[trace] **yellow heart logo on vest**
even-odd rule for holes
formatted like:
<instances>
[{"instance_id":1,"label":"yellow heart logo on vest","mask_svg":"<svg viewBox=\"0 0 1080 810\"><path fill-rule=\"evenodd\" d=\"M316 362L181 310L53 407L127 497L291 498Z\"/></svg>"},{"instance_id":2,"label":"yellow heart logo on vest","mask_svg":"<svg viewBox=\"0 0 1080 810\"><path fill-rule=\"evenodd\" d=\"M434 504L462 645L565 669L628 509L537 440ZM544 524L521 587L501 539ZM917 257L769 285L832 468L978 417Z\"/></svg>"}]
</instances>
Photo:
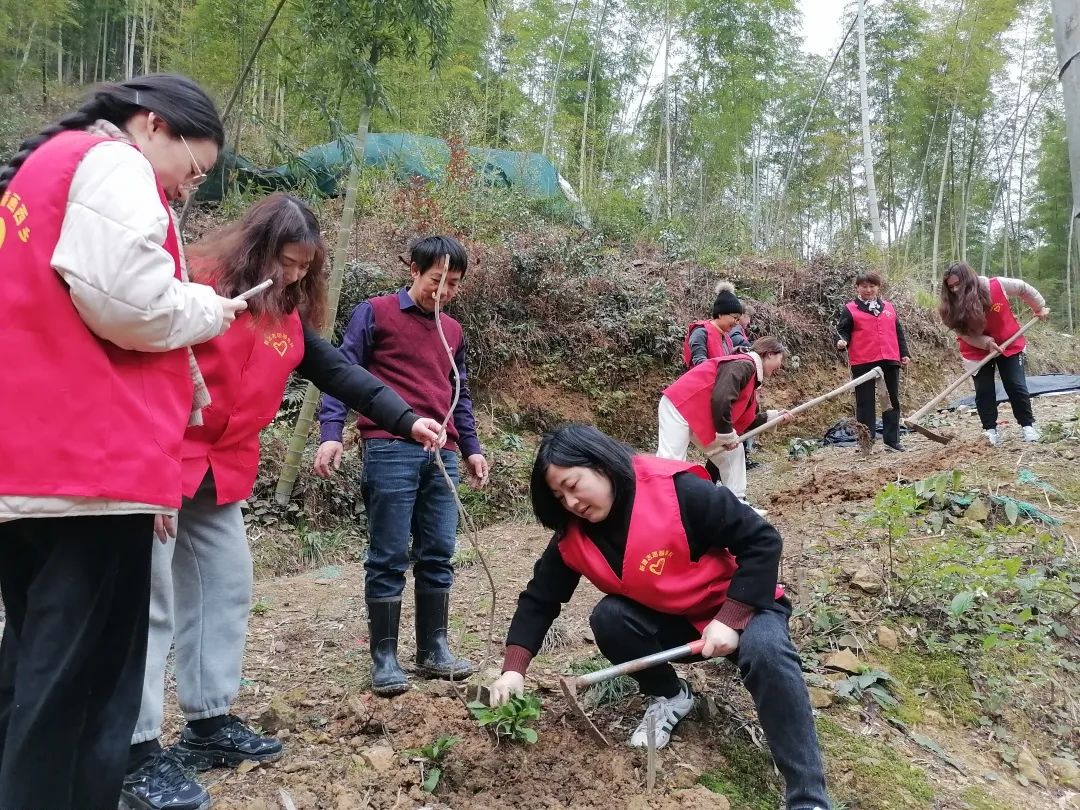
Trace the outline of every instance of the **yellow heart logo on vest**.
<instances>
[{"instance_id":1,"label":"yellow heart logo on vest","mask_svg":"<svg viewBox=\"0 0 1080 810\"><path fill-rule=\"evenodd\" d=\"M666 557L661 557L649 566L649 571L658 576L662 573L666 563Z\"/></svg>"}]
</instances>

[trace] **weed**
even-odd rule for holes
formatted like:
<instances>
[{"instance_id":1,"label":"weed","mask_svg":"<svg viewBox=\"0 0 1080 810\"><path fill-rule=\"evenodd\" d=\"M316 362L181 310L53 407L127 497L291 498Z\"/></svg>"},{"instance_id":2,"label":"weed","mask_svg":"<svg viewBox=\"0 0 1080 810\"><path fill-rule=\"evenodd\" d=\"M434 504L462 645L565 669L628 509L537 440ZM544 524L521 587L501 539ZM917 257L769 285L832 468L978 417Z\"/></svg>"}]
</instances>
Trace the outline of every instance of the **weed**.
<instances>
[{"instance_id":1,"label":"weed","mask_svg":"<svg viewBox=\"0 0 1080 810\"><path fill-rule=\"evenodd\" d=\"M451 559L452 566L456 569L460 569L470 567L476 564L479 560L479 554L475 547L470 544L462 544L459 542Z\"/></svg>"},{"instance_id":2,"label":"weed","mask_svg":"<svg viewBox=\"0 0 1080 810\"><path fill-rule=\"evenodd\" d=\"M251 612L253 615L260 616L264 615L270 611L271 607L269 603L260 597L251 608Z\"/></svg>"},{"instance_id":3,"label":"weed","mask_svg":"<svg viewBox=\"0 0 1080 810\"><path fill-rule=\"evenodd\" d=\"M589 686L581 695L579 699L582 704L597 707L620 702L638 691L637 683L628 676L620 676ZM576 675L582 675L601 670L610 666L610 662L602 656L596 655L576 661L571 666L571 672Z\"/></svg>"},{"instance_id":4,"label":"weed","mask_svg":"<svg viewBox=\"0 0 1080 810\"><path fill-rule=\"evenodd\" d=\"M788 455L790 459L794 461L803 458L810 458L815 451L820 448L820 443L815 440L800 438L794 438L789 440L788 445Z\"/></svg>"},{"instance_id":5,"label":"weed","mask_svg":"<svg viewBox=\"0 0 1080 810\"><path fill-rule=\"evenodd\" d=\"M862 672L834 683L833 688L838 695L860 701L863 695L868 695L884 709L891 709L898 705L897 699L890 693L892 677L886 672L866 667Z\"/></svg>"},{"instance_id":6,"label":"weed","mask_svg":"<svg viewBox=\"0 0 1080 810\"><path fill-rule=\"evenodd\" d=\"M481 727L490 728L499 740L506 739L512 742L531 744L538 740L538 732L531 725L540 719L541 706L539 698L531 694L513 697L506 703L493 709L480 701L474 701L468 704L469 709Z\"/></svg>"},{"instance_id":7,"label":"weed","mask_svg":"<svg viewBox=\"0 0 1080 810\"><path fill-rule=\"evenodd\" d=\"M432 742L418 749L409 749L403 752L410 760L419 764L421 776L422 790L427 793L433 793L441 778L444 766L444 761L450 749L460 741L458 737L447 735L442 735Z\"/></svg>"}]
</instances>

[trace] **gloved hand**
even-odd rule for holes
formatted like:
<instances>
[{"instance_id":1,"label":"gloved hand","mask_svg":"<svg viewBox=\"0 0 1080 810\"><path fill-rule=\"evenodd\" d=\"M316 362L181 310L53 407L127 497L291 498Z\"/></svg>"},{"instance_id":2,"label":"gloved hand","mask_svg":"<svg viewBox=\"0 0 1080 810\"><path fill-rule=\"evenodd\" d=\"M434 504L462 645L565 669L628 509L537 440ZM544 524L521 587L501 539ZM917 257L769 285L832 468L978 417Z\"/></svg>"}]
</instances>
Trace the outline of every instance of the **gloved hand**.
<instances>
[{"instance_id":1,"label":"gloved hand","mask_svg":"<svg viewBox=\"0 0 1080 810\"><path fill-rule=\"evenodd\" d=\"M509 701L512 696L519 696L523 693L524 685L524 677L521 673L514 671L507 671L489 685L489 705L494 708Z\"/></svg>"},{"instance_id":2,"label":"gloved hand","mask_svg":"<svg viewBox=\"0 0 1080 810\"><path fill-rule=\"evenodd\" d=\"M734 450L740 443L739 435L734 429L730 433L718 434L716 436L715 441L720 443L723 448L727 450Z\"/></svg>"},{"instance_id":3,"label":"gloved hand","mask_svg":"<svg viewBox=\"0 0 1080 810\"><path fill-rule=\"evenodd\" d=\"M738 648L740 637L737 631L719 621L714 619L703 630L702 639L705 643L701 653L704 658L710 658L729 655Z\"/></svg>"}]
</instances>

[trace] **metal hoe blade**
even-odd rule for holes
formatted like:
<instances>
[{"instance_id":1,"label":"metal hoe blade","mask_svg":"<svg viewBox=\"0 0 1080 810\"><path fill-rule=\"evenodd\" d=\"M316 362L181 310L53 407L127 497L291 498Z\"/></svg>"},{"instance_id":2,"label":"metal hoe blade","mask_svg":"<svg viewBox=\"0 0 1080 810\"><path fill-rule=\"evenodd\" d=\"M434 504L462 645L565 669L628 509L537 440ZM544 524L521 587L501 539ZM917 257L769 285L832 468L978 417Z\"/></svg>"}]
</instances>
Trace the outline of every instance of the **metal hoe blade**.
<instances>
[{"instance_id":1,"label":"metal hoe blade","mask_svg":"<svg viewBox=\"0 0 1080 810\"><path fill-rule=\"evenodd\" d=\"M577 700L575 679L571 679L563 677L560 681L560 688L568 704L579 719L583 721L587 730L592 738L602 746L608 746L609 742L585 711Z\"/></svg>"},{"instance_id":2,"label":"metal hoe blade","mask_svg":"<svg viewBox=\"0 0 1080 810\"><path fill-rule=\"evenodd\" d=\"M946 444L950 443L955 437L950 434L939 434L913 421L908 420L904 420L904 425L909 429L917 432L937 443Z\"/></svg>"}]
</instances>

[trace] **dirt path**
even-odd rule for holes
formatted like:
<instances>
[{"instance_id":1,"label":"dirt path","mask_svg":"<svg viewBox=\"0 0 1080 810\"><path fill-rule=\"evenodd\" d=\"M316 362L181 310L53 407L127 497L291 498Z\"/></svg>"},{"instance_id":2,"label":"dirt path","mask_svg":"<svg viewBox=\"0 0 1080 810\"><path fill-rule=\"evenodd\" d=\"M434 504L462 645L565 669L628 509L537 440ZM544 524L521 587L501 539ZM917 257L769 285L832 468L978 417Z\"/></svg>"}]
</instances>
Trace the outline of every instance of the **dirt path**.
<instances>
[{"instance_id":1,"label":"dirt path","mask_svg":"<svg viewBox=\"0 0 1080 810\"><path fill-rule=\"evenodd\" d=\"M759 734L749 702L727 662L694 665L691 678L713 697L710 711L680 726L676 741L661 754L656 793L645 794L645 757L623 745L643 707L636 695L594 712L598 723L617 743L607 750L595 747L566 714L555 680L575 662L595 655L586 618L598 595L584 583L558 624L561 647L537 658L529 677L545 703L538 744L530 746L495 745L470 718L448 684L419 681L408 694L392 700L375 699L366 691L369 676L361 565L349 565L258 583L238 711L281 727L288 754L278 765L241 772L214 771L203 778L221 808L256 810L281 807L281 789L301 808L455 808L726 808L726 800L694 783L718 763L739 766L739 750L761 759L750 738ZM977 443L978 427L972 416L956 416L952 427L961 437L946 447L908 436L909 452L858 457L855 449L822 449L807 460L791 462L777 454L753 477L751 496L768 510L787 541L784 575L798 601L821 576L823 559L833 570L864 560L866 550L843 536L843 521L867 509L871 498L888 482L917 480L939 471L961 467L975 475L1012 477L1020 465L1036 467L1040 475L1072 464L1055 445L1021 446L1015 439L996 451ZM861 704L851 703L823 710L844 733L875 747L846 753L830 745L830 786L849 808L957 808L1056 807L1068 797L1016 783L986 741L986 732L932 720L920 729L963 765L962 774ZM485 663L489 673L497 672L502 639L517 598L548 535L534 525L503 525L481 533L497 585L495 649ZM490 593L481 567L473 564L459 570L452 629L460 648L479 661L485 652ZM893 756L922 773L933 794L913 802L903 789L860 799L876 763ZM446 733L462 739L449 753L441 784L433 796L420 792L420 768L401 752L427 744ZM1077 398L1035 400L1041 422L1076 411ZM403 660L412 662L411 595L408 591L403 618ZM999 804L972 804L974 787ZM733 807L764 807L732 797ZM1076 528L1076 511L1060 515Z\"/></svg>"}]
</instances>

